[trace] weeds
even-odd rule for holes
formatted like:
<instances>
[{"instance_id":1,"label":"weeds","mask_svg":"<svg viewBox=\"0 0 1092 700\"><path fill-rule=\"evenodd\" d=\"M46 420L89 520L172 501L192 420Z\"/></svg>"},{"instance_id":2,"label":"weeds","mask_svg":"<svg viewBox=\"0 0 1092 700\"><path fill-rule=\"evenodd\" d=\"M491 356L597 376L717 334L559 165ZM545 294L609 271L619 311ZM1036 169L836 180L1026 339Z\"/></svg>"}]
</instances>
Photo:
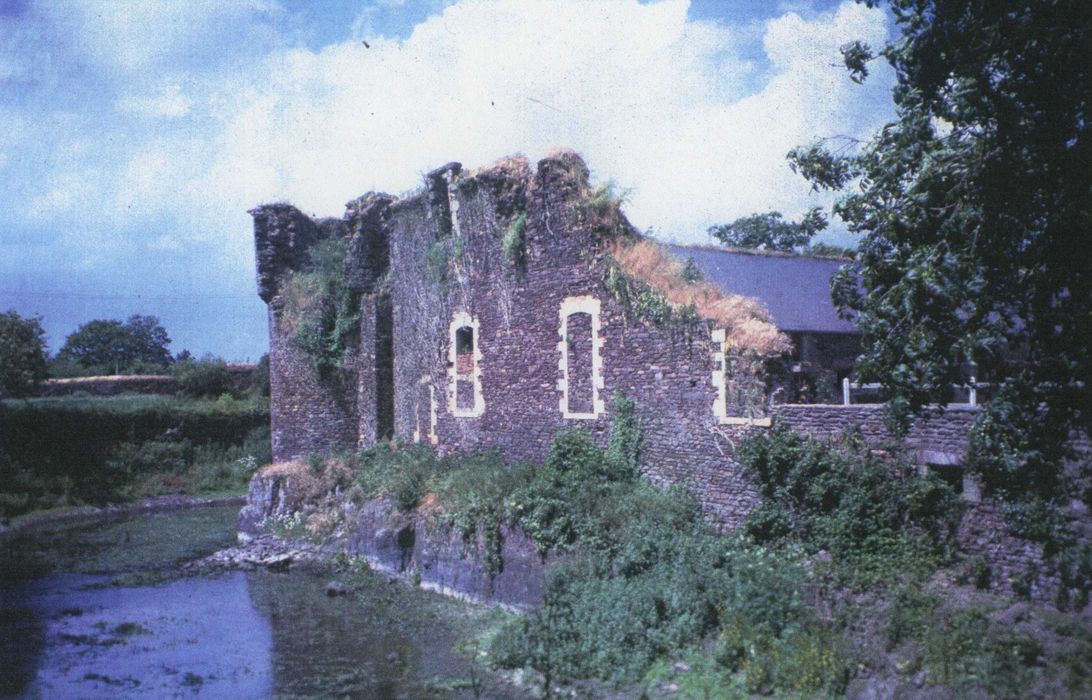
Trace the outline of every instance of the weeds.
<instances>
[{"instance_id":1,"label":"weeds","mask_svg":"<svg viewBox=\"0 0 1092 700\"><path fill-rule=\"evenodd\" d=\"M766 309L753 299L727 293L713 283L697 279L684 262L669 254L663 246L646 239L617 242L610 253L615 262L607 271L606 286L623 305L638 316L656 323L663 323L675 314L683 318L704 319L713 322L715 327L725 329L728 343L737 350L748 350L764 356L777 355L789 349L789 341L774 325Z\"/></svg>"},{"instance_id":2,"label":"weeds","mask_svg":"<svg viewBox=\"0 0 1092 700\"><path fill-rule=\"evenodd\" d=\"M502 250L506 258L514 265L518 265L523 262L525 251L525 233L527 216L525 212L521 213L513 219L506 230L501 243Z\"/></svg>"},{"instance_id":3,"label":"weeds","mask_svg":"<svg viewBox=\"0 0 1092 700\"><path fill-rule=\"evenodd\" d=\"M764 502L747 517L744 528L757 542L777 543L792 540L802 543L809 553L825 550L833 555L835 567L842 579L860 587L895 581L905 575L924 577L934 570L939 560L951 546L964 505L945 483L931 476L919 477L906 467L882 462L861 447L850 442L837 447L799 436L781 426L743 442L738 452L741 464L756 478Z\"/></svg>"},{"instance_id":4,"label":"weeds","mask_svg":"<svg viewBox=\"0 0 1092 700\"><path fill-rule=\"evenodd\" d=\"M345 280L347 251L345 241L338 239L327 239L313 246L309 251L309 261L304 270L292 274L284 289L285 302L281 317L287 328L292 331L292 342L307 354L314 370L320 378L326 378L344 364L346 358L356 346L360 321L362 291Z\"/></svg>"}]
</instances>

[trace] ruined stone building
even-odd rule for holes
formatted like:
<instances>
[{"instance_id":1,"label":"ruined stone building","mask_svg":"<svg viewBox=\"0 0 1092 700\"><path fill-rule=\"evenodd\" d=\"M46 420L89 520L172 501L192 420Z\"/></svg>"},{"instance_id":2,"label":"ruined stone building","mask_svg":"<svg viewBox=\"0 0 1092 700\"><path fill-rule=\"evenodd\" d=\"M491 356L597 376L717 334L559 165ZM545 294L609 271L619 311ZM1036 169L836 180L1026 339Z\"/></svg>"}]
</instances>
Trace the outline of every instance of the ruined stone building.
<instances>
[{"instance_id":1,"label":"ruined stone building","mask_svg":"<svg viewBox=\"0 0 1092 700\"><path fill-rule=\"evenodd\" d=\"M287 204L266 205L253 210L261 297L269 306L273 442L274 457L280 461L318 451L364 447L390 436L435 446L441 452L498 448L507 458L542 460L554 435L564 428L582 427L601 442L607 440L616 392L635 401L644 434L642 468L655 482L692 484L708 512L725 525L738 523L758 497L731 457L733 448L749 429L770 423L764 360L790 351L798 364L822 364L847 373L858 344L852 325L838 318L830 304L828 282L838 261L657 245L635 232L606 188L591 189L587 165L573 152L557 152L532 166L517 157L471 173L453 162L428 174L422 191L400 198L373 192L349 203L344 218L313 220ZM788 413L803 425L814 418L817 431L841 429L822 414Z\"/></svg>"},{"instance_id":2,"label":"ruined stone building","mask_svg":"<svg viewBox=\"0 0 1092 700\"><path fill-rule=\"evenodd\" d=\"M557 152L532 166L518 157L470 173L454 162L427 174L423 190L400 198L371 192L349 203L343 218L313 220L288 204L270 204L253 209L260 297L269 305L272 437L275 461L291 460L312 453L366 447L388 437L430 445L442 452L498 449L509 459L542 460L558 430L581 427L602 444L607 441L618 393L634 401L643 432L642 471L655 482L688 484L712 519L731 529L759 502L756 489L734 459L735 446L751 431L764 429L773 417L796 431L827 439L852 428L876 446L888 441L882 406L792 403L768 368L787 359L790 373L818 367L844 376L857 352L858 335L830 306L828 282L839 261L660 245L643 237L627 222L609 188L591 189L586 164L573 152ZM1014 577L1031 567L1044 572L1042 546L1010 537L996 506L970 489L959 540L986 558L999 575ZM921 469L940 468L973 487L962 468L974 406L933 407L914 424L902 444Z\"/></svg>"}]
</instances>

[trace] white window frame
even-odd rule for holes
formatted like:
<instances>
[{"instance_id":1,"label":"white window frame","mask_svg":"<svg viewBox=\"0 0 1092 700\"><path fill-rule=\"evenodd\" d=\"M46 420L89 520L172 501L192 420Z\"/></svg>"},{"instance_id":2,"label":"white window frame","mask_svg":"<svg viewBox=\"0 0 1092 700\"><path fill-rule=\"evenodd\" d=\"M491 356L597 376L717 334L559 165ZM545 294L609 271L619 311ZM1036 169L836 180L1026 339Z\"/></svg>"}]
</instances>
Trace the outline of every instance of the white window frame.
<instances>
[{"instance_id":1,"label":"white window frame","mask_svg":"<svg viewBox=\"0 0 1092 700\"><path fill-rule=\"evenodd\" d=\"M567 419L588 420L596 419L605 414L605 403L601 395L604 387L603 376L602 347L600 317L601 303L599 299L590 296L565 297L560 306L560 340L558 348L560 354L559 367L561 377L558 381L558 388L561 393L559 405L563 418ZM568 318L575 313L586 313L591 317L592 353L592 412L573 412L569 410L569 369Z\"/></svg>"},{"instance_id":2,"label":"white window frame","mask_svg":"<svg viewBox=\"0 0 1092 700\"><path fill-rule=\"evenodd\" d=\"M726 329L714 329L711 334L713 349L713 357L712 384L716 388L717 394L712 406L714 417L719 425L743 425L769 427L771 423L771 417L759 418L727 415L727 361L728 351Z\"/></svg>"},{"instance_id":3,"label":"white window frame","mask_svg":"<svg viewBox=\"0 0 1092 700\"><path fill-rule=\"evenodd\" d=\"M456 417L479 417L483 415L485 410L481 379L481 362L482 358L480 328L479 321L467 312L458 310L454 315L449 328L449 351L448 356L449 362L448 373L449 377L448 398L448 405L449 413ZM474 404L471 409L460 409L457 404L457 383L459 376L457 370L457 356L456 333L462 327L471 327L473 334L473 367L471 378L473 382Z\"/></svg>"}]
</instances>

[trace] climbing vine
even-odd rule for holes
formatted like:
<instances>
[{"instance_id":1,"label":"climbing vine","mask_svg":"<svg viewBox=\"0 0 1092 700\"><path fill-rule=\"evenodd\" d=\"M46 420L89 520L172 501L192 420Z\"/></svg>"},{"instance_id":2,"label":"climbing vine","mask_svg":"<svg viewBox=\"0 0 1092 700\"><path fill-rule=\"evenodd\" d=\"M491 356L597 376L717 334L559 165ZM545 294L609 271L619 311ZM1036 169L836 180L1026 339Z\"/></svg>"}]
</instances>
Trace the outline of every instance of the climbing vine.
<instances>
[{"instance_id":1,"label":"climbing vine","mask_svg":"<svg viewBox=\"0 0 1092 700\"><path fill-rule=\"evenodd\" d=\"M525 233L527 216L524 211L513 218L506 230L502 242L502 249L505 256L511 263L517 265L523 262L525 251Z\"/></svg>"},{"instance_id":2,"label":"climbing vine","mask_svg":"<svg viewBox=\"0 0 1092 700\"><path fill-rule=\"evenodd\" d=\"M621 305L628 320L639 318L658 325L662 325L674 319L684 323L689 323L700 319L693 305L673 306L668 299L666 294L625 274L618 266L612 264L608 268L604 281L605 287Z\"/></svg>"},{"instance_id":3,"label":"climbing vine","mask_svg":"<svg viewBox=\"0 0 1092 700\"><path fill-rule=\"evenodd\" d=\"M326 239L310 249L308 263L304 269L293 274L285 288L285 301L282 320L294 329L291 338L293 344L307 355L316 374L325 379L343 365L347 357L356 346L360 328L362 291L348 284L345 273L346 243L339 239Z\"/></svg>"}]
</instances>

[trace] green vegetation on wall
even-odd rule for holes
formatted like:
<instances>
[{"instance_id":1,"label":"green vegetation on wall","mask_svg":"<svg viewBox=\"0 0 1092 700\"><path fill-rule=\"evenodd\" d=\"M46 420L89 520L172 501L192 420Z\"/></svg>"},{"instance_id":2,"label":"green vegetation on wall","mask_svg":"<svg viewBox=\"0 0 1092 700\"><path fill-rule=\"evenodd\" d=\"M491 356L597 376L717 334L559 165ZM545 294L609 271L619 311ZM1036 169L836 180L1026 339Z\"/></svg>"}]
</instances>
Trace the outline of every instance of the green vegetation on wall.
<instances>
[{"instance_id":1,"label":"green vegetation on wall","mask_svg":"<svg viewBox=\"0 0 1092 700\"><path fill-rule=\"evenodd\" d=\"M842 578L849 584L868 585L897 579L901 575L927 576L953 550L955 531L963 511L963 503L948 485L933 475L919 476L910 465L881 461L858 440L848 438L840 447L801 436L784 427L776 426L770 431L756 435L741 444L737 454L741 464L755 479L764 500L747 518L743 529L759 544L800 543L809 554L825 551L830 553Z\"/></svg>"},{"instance_id":2,"label":"green vegetation on wall","mask_svg":"<svg viewBox=\"0 0 1092 700\"><path fill-rule=\"evenodd\" d=\"M689 306L673 308L665 293L628 276L617 265L609 265L604 282L606 288L622 306L628 319L639 318L661 326L674 318L688 324L699 319L694 307Z\"/></svg>"},{"instance_id":3,"label":"green vegetation on wall","mask_svg":"<svg viewBox=\"0 0 1092 700\"><path fill-rule=\"evenodd\" d=\"M509 223L502 240L502 250L505 256L512 264L517 265L522 264L525 253L525 233L527 216L525 212L521 212Z\"/></svg>"},{"instance_id":4,"label":"green vegetation on wall","mask_svg":"<svg viewBox=\"0 0 1092 700\"><path fill-rule=\"evenodd\" d=\"M317 375L324 379L341 367L358 342L361 317L362 290L346 280L346 266L347 248L344 239L330 238L315 244L309 251L309 261L304 269L293 274L285 287L284 319L293 330L292 342L307 354Z\"/></svg>"}]
</instances>

